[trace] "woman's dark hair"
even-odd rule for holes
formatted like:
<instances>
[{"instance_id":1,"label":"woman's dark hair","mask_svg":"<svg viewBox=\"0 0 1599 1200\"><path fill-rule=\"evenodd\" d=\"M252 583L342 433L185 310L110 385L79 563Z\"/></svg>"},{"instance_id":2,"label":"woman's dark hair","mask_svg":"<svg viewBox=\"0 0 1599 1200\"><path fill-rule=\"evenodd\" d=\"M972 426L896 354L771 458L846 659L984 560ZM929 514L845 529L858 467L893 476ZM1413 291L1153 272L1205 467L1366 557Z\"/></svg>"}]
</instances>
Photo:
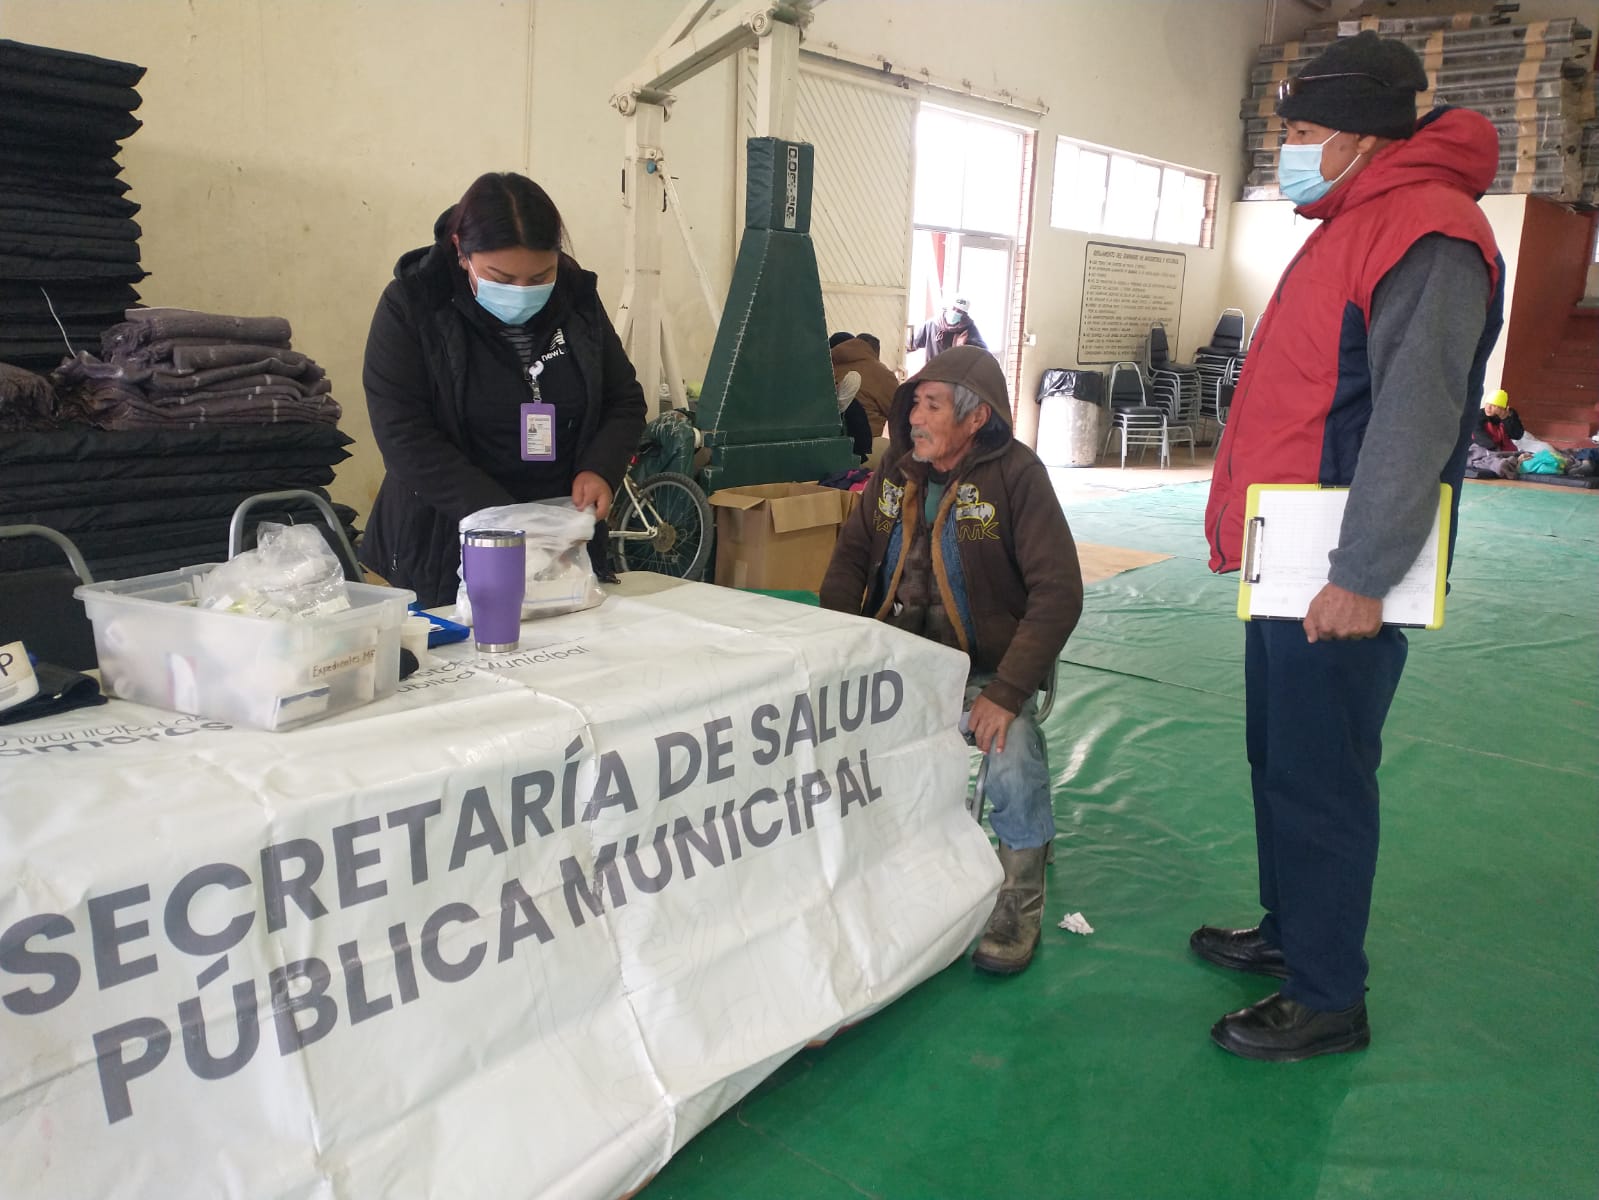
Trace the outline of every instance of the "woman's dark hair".
<instances>
[{"instance_id":1,"label":"woman's dark hair","mask_svg":"<svg viewBox=\"0 0 1599 1200\"><path fill-rule=\"evenodd\" d=\"M830 349L835 348L844 342L852 339L854 335L847 332L834 332L830 337L828 344Z\"/></svg>"},{"instance_id":2,"label":"woman's dark hair","mask_svg":"<svg viewBox=\"0 0 1599 1200\"><path fill-rule=\"evenodd\" d=\"M471 184L453 210L447 228L448 236L457 241L461 255L518 247L541 251L560 251L566 246L565 228L557 208L546 192L530 179L517 173L486 173Z\"/></svg>"}]
</instances>

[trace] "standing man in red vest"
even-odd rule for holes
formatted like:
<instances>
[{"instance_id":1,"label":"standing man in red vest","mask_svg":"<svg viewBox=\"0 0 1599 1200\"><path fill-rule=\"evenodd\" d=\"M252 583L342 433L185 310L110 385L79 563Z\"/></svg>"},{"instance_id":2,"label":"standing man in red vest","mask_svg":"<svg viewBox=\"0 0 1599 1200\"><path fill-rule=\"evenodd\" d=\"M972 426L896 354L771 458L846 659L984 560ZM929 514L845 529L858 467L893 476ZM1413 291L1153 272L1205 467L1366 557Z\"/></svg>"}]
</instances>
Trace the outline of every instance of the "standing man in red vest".
<instances>
[{"instance_id":1,"label":"standing man in red vest","mask_svg":"<svg viewBox=\"0 0 1599 1200\"><path fill-rule=\"evenodd\" d=\"M1485 117L1464 109L1436 109L1418 124L1415 98L1428 84L1420 58L1401 43L1368 33L1338 41L1282 87L1277 110L1289 130L1279 160L1279 186L1300 215L1322 222L1286 269L1260 321L1218 453L1206 515L1213 571L1239 568L1247 488L1254 483L1316 483L1350 488L1338 546L1329 556L1328 579L1301 622L1261 620L1245 625L1246 738L1254 801L1262 920L1254 929L1200 928L1189 941L1195 953L1218 966L1282 979L1281 990L1216 1022L1210 1036L1222 1048L1247 1058L1286 1062L1368 1046L1364 947L1378 847L1378 770L1382 729L1408 653L1402 631L1382 624L1382 599L1413 564L1434 522L1440 479L1458 491L1482 392L1485 363L1502 325L1503 267L1488 223L1476 202L1497 173L1497 134Z\"/></svg>"}]
</instances>

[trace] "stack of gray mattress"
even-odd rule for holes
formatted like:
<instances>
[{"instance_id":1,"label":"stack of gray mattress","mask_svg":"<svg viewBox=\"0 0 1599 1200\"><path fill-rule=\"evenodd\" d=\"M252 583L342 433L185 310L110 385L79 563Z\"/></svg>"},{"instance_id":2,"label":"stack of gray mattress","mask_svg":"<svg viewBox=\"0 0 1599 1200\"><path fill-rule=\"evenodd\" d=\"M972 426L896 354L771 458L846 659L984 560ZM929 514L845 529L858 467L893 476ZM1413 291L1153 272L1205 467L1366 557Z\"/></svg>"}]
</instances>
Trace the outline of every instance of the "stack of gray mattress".
<instances>
[{"instance_id":1,"label":"stack of gray mattress","mask_svg":"<svg viewBox=\"0 0 1599 1200\"><path fill-rule=\"evenodd\" d=\"M1368 30L1403 41L1421 56L1434 90L1418 95L1418 117L1443 104L1479 110L1494 123L1500 138L1500 168L1489 192L1538 195L1565 201L1578 201L1584 186L1584 153L1583 126L1595 118L1592 35L1575 17L1515 24L1488 14L1465 14L1396 18L1363 17L1315 27L1297 41L1261 46L1242 114L1248 168L1242 199L1277 199L1276 162L1284 122L1273 114L1278 85L1328 48L1334 40Z\"/></svg>"},{"instance_id":2,"label":"stack of gray mattress","mask_svg":"<svg viewBox=\"0 0 1599 1200\"><path fill-rule=\"evenodd\" d=\"M142 102L135 87L145 72L141 66L0 39L0 361L31 367L50 367L74 348L97 345L101 332L139 299L134 286L146 275L140 268L138 205L125 197L129 187L120 177L119 144L141 126L133 112Z\"/></svg>"}]
</instances>

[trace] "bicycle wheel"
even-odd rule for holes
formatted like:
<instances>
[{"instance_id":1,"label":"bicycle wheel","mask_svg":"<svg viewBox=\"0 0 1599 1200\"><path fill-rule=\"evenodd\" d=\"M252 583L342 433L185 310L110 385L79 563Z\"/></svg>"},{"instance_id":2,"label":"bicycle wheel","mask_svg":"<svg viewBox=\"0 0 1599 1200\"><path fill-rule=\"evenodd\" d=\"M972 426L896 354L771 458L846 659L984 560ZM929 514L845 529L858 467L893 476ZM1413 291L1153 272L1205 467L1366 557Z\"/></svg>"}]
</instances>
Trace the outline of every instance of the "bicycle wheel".
<instances>
[{"instance_id":1,"label":"bicycle wheel","mask_svg":"<svg viewBox=\"0 0 1599 1200\"><path fill-rule=\"evenodd\" d=\"M685 579L698 580L709 556L713 526L711 511L703 492L691 478L674 472L662 472L638 484L639 503L624 514L621 529L624 534L643 532L653 525L657 530L652 538L625 538L620 541L620 555L627 570L649 571Z\"/></svg>"}]
</instances>

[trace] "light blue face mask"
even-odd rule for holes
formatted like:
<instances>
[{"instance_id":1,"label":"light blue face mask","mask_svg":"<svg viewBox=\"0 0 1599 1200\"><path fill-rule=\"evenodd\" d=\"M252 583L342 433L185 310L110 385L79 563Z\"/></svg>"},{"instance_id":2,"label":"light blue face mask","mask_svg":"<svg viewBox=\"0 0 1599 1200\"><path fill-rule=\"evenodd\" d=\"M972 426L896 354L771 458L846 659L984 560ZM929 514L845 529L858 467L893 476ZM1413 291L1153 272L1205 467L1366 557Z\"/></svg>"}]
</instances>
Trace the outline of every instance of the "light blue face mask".
<instances>
[{"instance_id":1,"label":"light blue face mask","mask_svg":"<svg viewBox=\"0 0 1599 1200\"><path fill-rule=\"evenodd\" d=\"M467 264L477 284L476 299L480 306L505 324L520 325L541 311L547 303L553 291L554 283L535 285L511 285L483 279Z\"/></svg>"},{"instance_id":2,"label":"light blue face mask","mask_svg":"<svg viewBox=\"0 0 1599 1200\"><path fill-rule=\"evenodd\" d=\"M1300 208L1322 199L1358 160L1358 155L1336 179L1329 181L1322 176L1321 167L1324 146L1337 136L1336 132L1322 143L1313 145L1283 145L1279 148L1278 183L1281 194Z\"/></svg>"}]
</instances>

